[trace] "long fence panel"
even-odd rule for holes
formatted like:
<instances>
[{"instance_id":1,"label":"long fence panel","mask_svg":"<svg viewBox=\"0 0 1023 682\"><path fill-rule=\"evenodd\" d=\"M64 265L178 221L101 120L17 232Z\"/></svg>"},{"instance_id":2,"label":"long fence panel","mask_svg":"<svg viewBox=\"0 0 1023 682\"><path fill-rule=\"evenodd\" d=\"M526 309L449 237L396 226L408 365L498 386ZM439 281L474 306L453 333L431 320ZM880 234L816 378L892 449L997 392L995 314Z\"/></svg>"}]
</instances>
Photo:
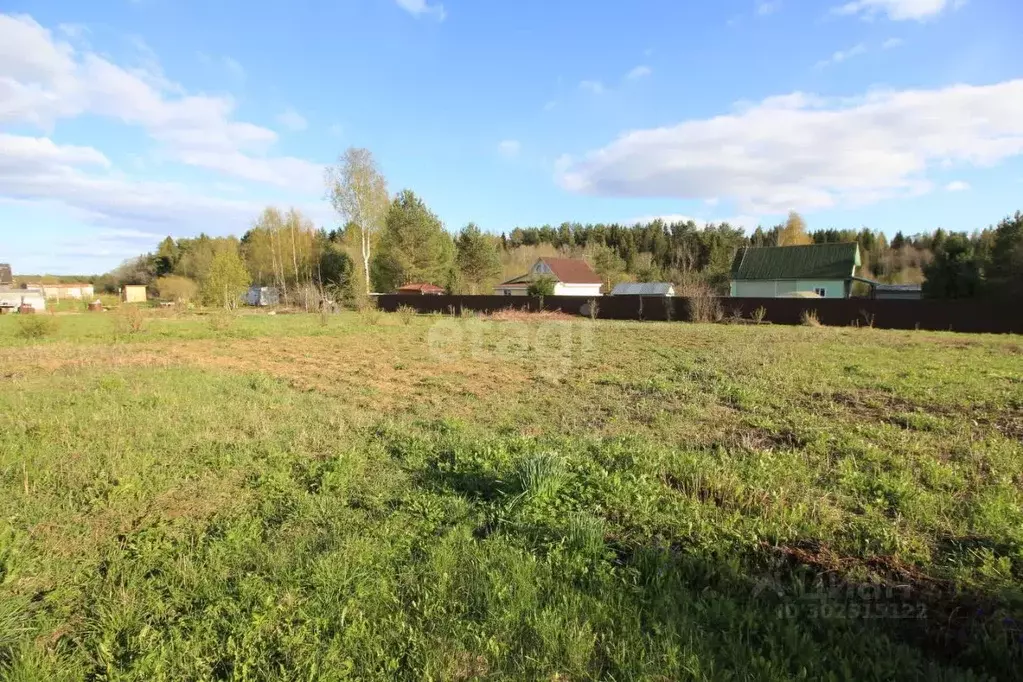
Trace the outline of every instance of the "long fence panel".
<instances>
[{"instance_id":1,"label":"long fence panel","mask_svg":"<svg viewBox=\"0 0 1023 682\"><path fill-rule=\"evenodd\" d=\"M1023 301L1003 301L976 299L914 301L855 299L717 298L724 317L750 320L762 313L762 320L773 324L800 325L806 313L814 312L821 324L832 326L858 325L889 329L914 329L965 332L998 333L1023 333ZM692 319L690 298L678 297L628 296L590 298L569 296L529 297L484 295L479 296L380 295L378 299L378 307L391 313L403 304L423 313L460 314L464 311L491 313L510 308L523 311L556 310L573 315L589 314L588 304L596 300L597 318L614 320L685 321Z\"/></svg>"}]
</instances>

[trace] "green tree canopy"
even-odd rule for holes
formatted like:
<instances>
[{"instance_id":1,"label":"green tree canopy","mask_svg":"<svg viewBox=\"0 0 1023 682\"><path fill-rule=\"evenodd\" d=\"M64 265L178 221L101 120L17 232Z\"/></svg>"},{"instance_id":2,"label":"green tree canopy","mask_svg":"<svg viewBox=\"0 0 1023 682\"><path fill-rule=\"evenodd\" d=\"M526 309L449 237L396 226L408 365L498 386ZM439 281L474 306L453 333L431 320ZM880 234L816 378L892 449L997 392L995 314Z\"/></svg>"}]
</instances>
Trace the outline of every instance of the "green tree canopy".
<instances>
[{"instance_id":1,"label":"green tree canopy","mask_svg":"<svg viewBox=\"0 0 1023 682\"><path fill-rule=\"evenodd\" d=\"M220 248L213 254L206 277L202 280L201 287L202 299L205 304L232 308L237 305L241 297L251 282L251 278L243 260L240 256L237 248Z\"/></svg>"},{"instance_id":2,"label":"green tree canopy","mask_svg":"<svg viewBox=\"0 0 1023 682\"><path fill-rule=\"evenodd\" d=\"M458 274L461 280L467 287L470 294L477 294L484 290L487 284L491 283L499 277L501 272L501 265L496 243L494 239L482 233L476 223L469 223L461 232L456 241L456 259Z\"/></svg>"},{"instance_id":3,"label":"green tree canopy","mask_svg":"<svg viewBox=\"0 0 1023 682\"><path fill-rule=\"evenodd\" d=\"M527 290L528 296L538 297L553 296L555 292L556 280L549 276L544 275L532 281Z\"/></svg>"},{"instance_id":4,"label":"green tree canopy","mask_svg":"<svg viewBox=\"0 0 1023 682\"><path fill-rule=\"evenodd\" d=\"M412 190L403 190L393 200L387 214L374 263L375 267L375 285L381 291L390 291L410 282L421 282L445 285L452 263L454 249L451 238L445 231L439 219Z\"/></svg>"},{"instance_id":5,"label":"green tree canopy","mask_svg":"<svg viewBox=\"0 0 1023 682\"><path fill-rule=\"evenodd\" d=\"M1019 298L1023 297L1023 213L1019 212L1002 221L995 230L990 248L990 266L988 272L988 289L990 293L999 296Z\"/></svg>"}]
</instances>

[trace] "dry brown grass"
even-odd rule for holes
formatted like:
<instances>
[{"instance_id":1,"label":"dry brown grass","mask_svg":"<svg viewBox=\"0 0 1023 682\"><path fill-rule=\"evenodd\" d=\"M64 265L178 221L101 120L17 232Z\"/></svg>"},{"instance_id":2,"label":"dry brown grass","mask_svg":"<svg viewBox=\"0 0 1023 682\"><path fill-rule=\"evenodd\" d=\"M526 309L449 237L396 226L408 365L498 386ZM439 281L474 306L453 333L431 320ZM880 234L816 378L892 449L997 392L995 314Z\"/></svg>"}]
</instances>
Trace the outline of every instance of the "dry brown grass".
<instances>
[{"instance_id":1,"label":"dry brown grass","mask_svg":"<svg viewBox=\"0 0 1023 682\"><path fill-rule=\"evenodd\" d=\"M549 311L546 310L537 312L518 310L511 308L507 308L502 310L484 315L484 319L496 321L529 322L562 321L576 321L580 319L579 316L564 313L559 310Z\"/></svg>"}]
</instances>

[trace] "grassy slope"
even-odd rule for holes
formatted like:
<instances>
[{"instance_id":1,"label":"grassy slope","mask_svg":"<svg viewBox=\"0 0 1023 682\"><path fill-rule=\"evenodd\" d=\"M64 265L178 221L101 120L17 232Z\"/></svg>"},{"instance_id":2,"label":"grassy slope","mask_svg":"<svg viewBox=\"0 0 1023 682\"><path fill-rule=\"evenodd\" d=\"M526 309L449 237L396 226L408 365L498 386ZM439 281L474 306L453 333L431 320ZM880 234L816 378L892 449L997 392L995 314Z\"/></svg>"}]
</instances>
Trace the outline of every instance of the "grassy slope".
<instances>
[{"instance_id":1,"label":"grassy slope","mask_svg":"<svg viewBox=\"0 0 1023 682\"><path fill-rule=\"evenodd\" d=\"M558 679L965 679L967 674L1009 678L1021 664L1019 584L1023 573L1023 347L1018 338L860 330L617 323L531 324L384 317L376 323L358 316L250 316L225 327L198 316L149 319L143 333L127 334L105 315L62 316L52 337L32 342L16 338L17 320L0 317L0 676L15 679Z\"/></svg>"}]
</instances>

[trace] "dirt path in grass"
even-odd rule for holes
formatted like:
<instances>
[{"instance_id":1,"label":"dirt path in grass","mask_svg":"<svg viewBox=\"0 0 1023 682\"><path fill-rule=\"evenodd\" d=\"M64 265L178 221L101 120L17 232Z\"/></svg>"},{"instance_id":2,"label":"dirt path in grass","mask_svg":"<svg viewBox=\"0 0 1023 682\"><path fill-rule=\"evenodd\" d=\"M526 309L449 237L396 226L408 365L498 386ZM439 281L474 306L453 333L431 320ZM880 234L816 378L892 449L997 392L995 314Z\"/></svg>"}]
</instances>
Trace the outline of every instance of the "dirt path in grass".
<instances>
[{"instance_id":1,"label":"dirt path in grass","mask_svg":"<svg viewBox=\"0 0 1023 682\"><path fill-rule=\"evenodd\" d=\"M0 382L8 382L43 374L64 373L68 374L99 369L189 367L241 373L264 373L287 382L295 388L343 397L355 406L390 409L410 400L445 400L458 395L472 400L529 383L530 373L523 363L472 357L435 358L421 339L387 337L361 340L355 344L351 338L319 337L280 338L265 337L252 339L228 339L150 342L143 344L93 345L57 343L24 348L0 348Z\"/></svg>"}]
</instances>

